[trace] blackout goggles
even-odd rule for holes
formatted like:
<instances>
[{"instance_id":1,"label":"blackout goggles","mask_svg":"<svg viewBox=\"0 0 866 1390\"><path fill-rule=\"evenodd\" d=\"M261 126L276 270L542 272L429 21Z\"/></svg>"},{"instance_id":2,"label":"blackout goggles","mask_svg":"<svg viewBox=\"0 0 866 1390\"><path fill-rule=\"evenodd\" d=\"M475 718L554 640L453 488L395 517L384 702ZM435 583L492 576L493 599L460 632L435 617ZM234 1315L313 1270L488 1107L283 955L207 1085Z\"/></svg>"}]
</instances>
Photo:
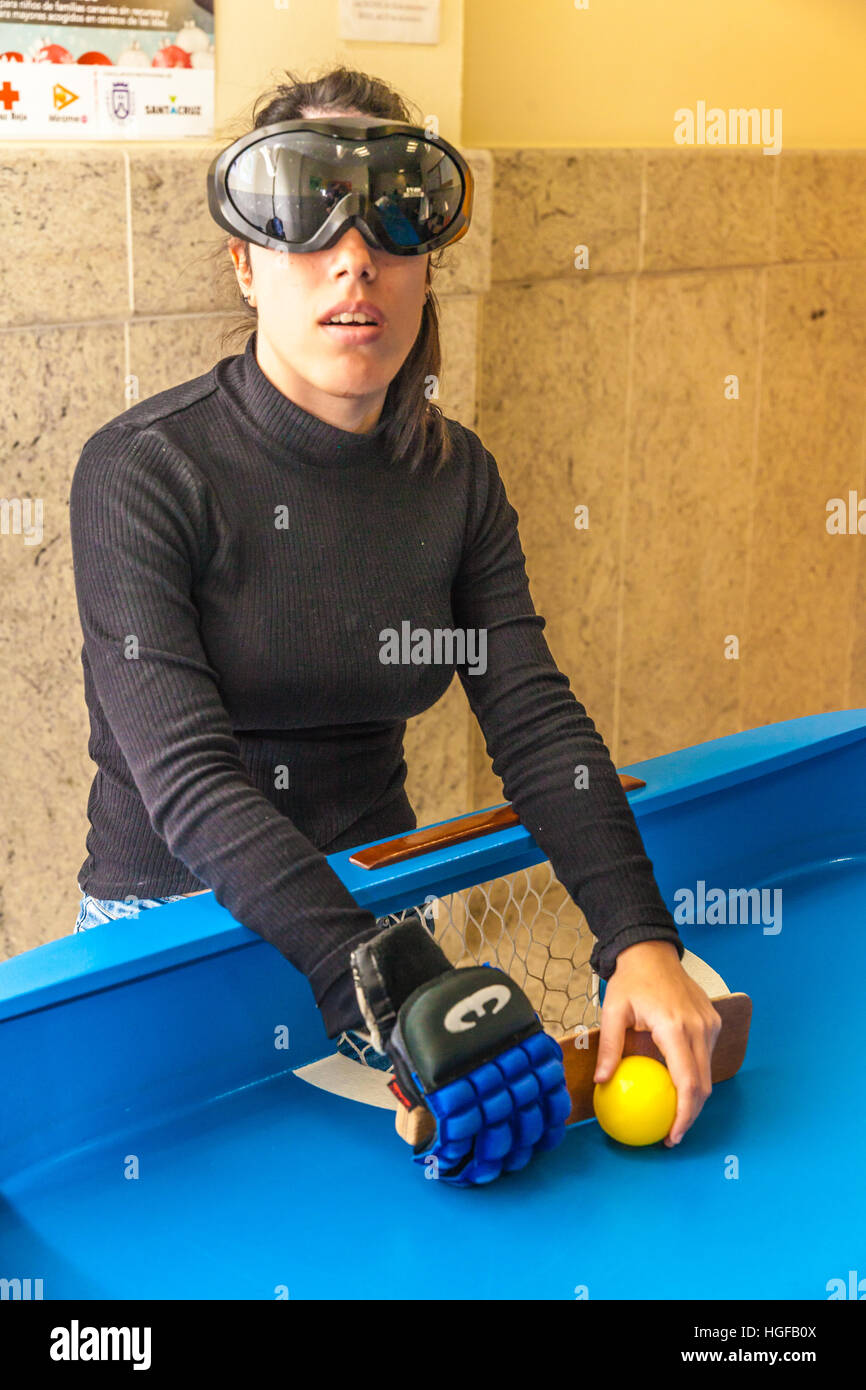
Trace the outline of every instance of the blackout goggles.
<instances>
[{"instance_id":1,"label":"blackout goggles","mask_svg":"<svg viewBox=\"0 0 866 1390\"><path fill-rule=\"evenodd\" d=\"M305 253L325 249L339 239L349 227L356 226L368 244L396 255L422 255L461 239L470 226L474 185L471 169L457 149L448 142L407 123L371 117L346 117L289 120L265 126L247 133L216 156L207 173L208 205L215 222L233 235L269 249Z\"/></svg>"}]
</instances>

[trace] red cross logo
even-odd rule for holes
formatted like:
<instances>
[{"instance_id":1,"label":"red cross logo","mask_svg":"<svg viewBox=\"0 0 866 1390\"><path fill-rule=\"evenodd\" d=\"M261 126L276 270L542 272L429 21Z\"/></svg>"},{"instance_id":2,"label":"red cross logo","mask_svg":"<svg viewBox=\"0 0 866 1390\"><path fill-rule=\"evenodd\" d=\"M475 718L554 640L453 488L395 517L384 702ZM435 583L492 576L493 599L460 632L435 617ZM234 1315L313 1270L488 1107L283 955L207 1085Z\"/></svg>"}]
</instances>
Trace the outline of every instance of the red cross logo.
<instances>
[{"instance_id":1,"label":"red cross logo","mask_svg":"<svg viewBox=\"0 0 866 1390\"><path fill-rule=\"evenodd\" d=\"M0 102L8 113L12 106L20 97L20 93L14 90L7 79L0 87Z\"/></svg>"}]
</instances>

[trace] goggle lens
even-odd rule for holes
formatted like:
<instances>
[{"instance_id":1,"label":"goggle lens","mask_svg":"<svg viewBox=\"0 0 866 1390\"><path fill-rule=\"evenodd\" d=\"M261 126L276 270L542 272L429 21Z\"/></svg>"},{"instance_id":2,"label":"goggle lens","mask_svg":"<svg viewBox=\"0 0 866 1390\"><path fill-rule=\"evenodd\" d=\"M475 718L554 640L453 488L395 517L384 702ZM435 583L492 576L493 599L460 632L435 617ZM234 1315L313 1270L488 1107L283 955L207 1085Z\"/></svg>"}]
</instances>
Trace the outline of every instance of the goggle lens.
<instances>
[{"instance_id":1,"label":"goggle lens","mask_svg":"<svg viewBox=\"0 0 866 1390\"><path fill-rule=\"evenodd\" d=\"M459 168L446 152L413 136L393 135L361 144L331 140L311 131L296 131L264 140L241 151L226 171L225 183L227 194L241 218L260 232L290 245L304 243L315 235L338 206L355 200L355 209L398 245L422 245L446 230L457 218L465 192Z\"/></svg>"}]
</instances>

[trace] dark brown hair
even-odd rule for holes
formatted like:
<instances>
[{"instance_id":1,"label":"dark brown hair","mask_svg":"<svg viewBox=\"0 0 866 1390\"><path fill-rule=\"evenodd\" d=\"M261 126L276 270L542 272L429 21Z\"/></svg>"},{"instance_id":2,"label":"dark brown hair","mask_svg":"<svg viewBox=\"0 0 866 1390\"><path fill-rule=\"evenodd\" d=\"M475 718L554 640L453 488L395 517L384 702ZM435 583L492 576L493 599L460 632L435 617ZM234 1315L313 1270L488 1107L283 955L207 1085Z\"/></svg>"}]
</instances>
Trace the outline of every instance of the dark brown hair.
<instances>
[{"instance_id":1,"label":"dark brown hair","mask_svg":"<svg viewBox=\"0 0 866 1390\"><path fill-rule=\"evenodd\" d=\"M441 409L426 396L429 379L440 379L441 355L438 307L431 283L431 270L440 268L444 247L428 257L427 289L418 336L400 369L390 383L383 408L386 448L413 469L428 457L436 471L446 463L452 452L451 439ZM422 118L413 116L406 101L384 81L340 65L307 82L287 69L284 82L256 99L251 124L226 137L231 140L251 128L302 117L308 109L341 113L355 109L375 117L423 124ZM227 248L242 245L248 263L250 242L227 235L212 253L220 274L230 278L237 295L239 320L225 329L221 337L224 347L240 336L243 345L256 329L257 313L243 298Z\"/></svg>"}]
</instances>

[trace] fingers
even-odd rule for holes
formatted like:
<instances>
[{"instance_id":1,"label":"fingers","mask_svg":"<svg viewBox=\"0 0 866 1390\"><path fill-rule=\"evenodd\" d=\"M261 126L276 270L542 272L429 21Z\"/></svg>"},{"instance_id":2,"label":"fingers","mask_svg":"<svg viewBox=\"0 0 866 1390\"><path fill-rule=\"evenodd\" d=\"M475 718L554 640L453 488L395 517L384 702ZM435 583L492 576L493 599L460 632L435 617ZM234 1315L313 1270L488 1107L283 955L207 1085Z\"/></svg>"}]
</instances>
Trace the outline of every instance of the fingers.
<instances>
[{"instance_id":1,"label":"fingers","mask_svg":"<svg viewBox=\"0 0 866 1390\"><path fill-rule=\"evenodd\" d=\"M629 1010L627 1004L618 1005L609 997L602 1008L597 1059L593 1080L598 1084L610 1079L621 1059L628 1019Z\"/></svg>"},{"instance_id":2,"label":"fingers","mask_svg":"<svg viewBox=\"0 0 866 1390\"><path fill-rule=\"evenodd\" d=\"M427 1143L434 1137L436 1129L435 1119L426 1106L419 1105L409 1110L399 1104L395 1113L395 1127L399 1137L414 1148Z\"/></svg>"},{"instance_id":3,"label":"fingers","mask_svg":"<svg viewBox=\"0 0 866 1390\"><path fill-rule=\"evenodd\" d=\"M700 1007L696 1015L671 1021L653 1032L653 1039L664 1057L677 1093L677 1108L673 1124L665 1142L667 1147L674 1147L692 1125L712 1092L711 1057L721 1026L721 1018L707 999L707 1007Z\"/></svg>"},{"instance_id":4,"label":"fingers","mask_svg":"<svg viewBox=\"0 0 866 1390\"><path fill-rule=\"evenodd\" d=\"M698 1057L693 1050L689 1036L684 1026L680 1024L672 1024L666 1032L666 1036L653 1039L663 1054L677 1093L677 1107L673 1124L665 1142L666 1146L672 1147L679 1143L700 1112L711 1091L711 1086L706 1086Z\"/></svg>"},{"instance_id":5,"label":"fingers","mask_svg":"<svg viewBox=\"0 0 866 1390\"><path fill-rule=\"evenodd\" d=\"M673 1123L664 1144L673 1148L696 1120L712 1091L712 1054L721 1029L721 1018L701 987L684 976L685 993L661 1007L662 1021L655 1024L652 1016L655 1011L635 1003L632 991L615 997L609 985L601 1016L597 1062L593 1079L597 1084L609 1080L621 1060L627 1027L647 1029L666 1063L677 1094L677 1107Z\"/></svg>"}]
</instances>

